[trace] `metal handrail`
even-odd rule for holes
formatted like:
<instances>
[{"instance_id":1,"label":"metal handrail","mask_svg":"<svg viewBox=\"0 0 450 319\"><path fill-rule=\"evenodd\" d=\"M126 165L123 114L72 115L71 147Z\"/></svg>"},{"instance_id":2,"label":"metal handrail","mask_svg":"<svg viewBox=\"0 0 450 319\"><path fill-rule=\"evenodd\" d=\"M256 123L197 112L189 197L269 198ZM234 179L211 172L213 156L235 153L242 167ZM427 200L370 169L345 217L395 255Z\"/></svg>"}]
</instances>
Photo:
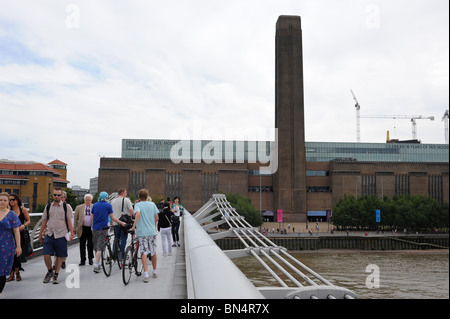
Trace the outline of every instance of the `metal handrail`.
<instances>
[{"instance_id":1,"label":"metal handrail","mask_svg":"<svg viewBox=\"0 0 450 319\"><path fill-rule=\"evenodd\" d=\"M41 217L37 223L36 223L31 231L30 238L33 251L38 251L42 249L42 246L38 247L35 247L35 244L39 242L39 234L43 218L42 219L43 212L39 213L29 213L30 217L34 217L39 216Z\"/></svg>"},{"instance_id":2,"label":"metal handrail","mask_svg":"<svg viewBox=\"0 0 450 319\"><path fill-rule=\"evenodd\" d=\"M186 251L187 293L189 299L226 299L230 298L245 299L260 299L264 298L263 296L228 257L221 250L204 230L191 214L185 208L183 217L184 237L185 253ZM216 272L218 275L214 277L214 282L211 282L211 271Z\"/></svg>"},{"instance_id":3,"label":"metal handrail","mask_svg":"<svg viewBox=\"0 0 450 319\"><path fill-rule=\"evenodd\" d=\"M222 220L202 227L206 230L221 223L226 223L230 229L226 234L232 234L238 238L246 248L239 250L223 251L228 257L233 258L248 256L250 255L256 258L260 263L271 275L281 287L269 287L259 288L259 290L265 297L272 298L326 298L330 299L337 298L351 299L357 297L352 291L334 285L292 256L288 253L286 248L278 246L249 224L231 205L223 194L214 194L210 200L194 214L194 218L203 221L207 220L207 216L216 215L214 208L221 213ZM274 267L283 273L291 283L297 287L290 287L287 281L283 280L274 272L269 264L260 257L260 255L265 257L270 263ZM304 285L293 276L299 275L309 286ZM210 236L215 239L223 237L224 236ZM277 257L281 263L271 257L273 256ZM299 267L308 274L302 272Z\"/></svg>"}]
</instances>

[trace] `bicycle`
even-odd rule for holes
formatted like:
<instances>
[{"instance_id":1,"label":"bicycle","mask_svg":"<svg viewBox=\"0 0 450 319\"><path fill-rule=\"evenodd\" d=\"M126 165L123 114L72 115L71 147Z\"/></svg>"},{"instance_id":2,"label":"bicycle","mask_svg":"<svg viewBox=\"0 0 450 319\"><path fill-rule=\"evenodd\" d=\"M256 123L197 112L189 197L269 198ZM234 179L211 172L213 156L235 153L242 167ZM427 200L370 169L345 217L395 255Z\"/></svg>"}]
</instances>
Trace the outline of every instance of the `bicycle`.
<instances>
[{"instance_id":1,"label":"bicycle","mask_svg":"<svg viewBox=\"0 0 450 319\"><path fill-rule=\"evenodd\" d=\"M143 258L139 255L139 243L137 239L134 231L128 230L131 235L131 241L130 245L126 247L122 268L122 276L123 282L126 286L130 281L131 275L134 271L137 277L142 275L142 262L139 261Z\"/></svg>"},{"instance_id":2,"label":"bicycle","mask_svg":"<svg viewBox=\"0 0 450 319\"><path fill-rule=\"evenodd\" d=\"M108 235L106 236L104 244L103 243L101 258L103 271L108 278L111 274L113 264L117 261L119 269L123 268L122 267L122 259L120 256L120 251L119 240L113 234L109 234L110 229L114 230L114 226L107 226L102 229L104 230L108 230ZM114 246L119 247L115 253L111 246L111 237L114 236Z\"/></svg>"}]
</instances>

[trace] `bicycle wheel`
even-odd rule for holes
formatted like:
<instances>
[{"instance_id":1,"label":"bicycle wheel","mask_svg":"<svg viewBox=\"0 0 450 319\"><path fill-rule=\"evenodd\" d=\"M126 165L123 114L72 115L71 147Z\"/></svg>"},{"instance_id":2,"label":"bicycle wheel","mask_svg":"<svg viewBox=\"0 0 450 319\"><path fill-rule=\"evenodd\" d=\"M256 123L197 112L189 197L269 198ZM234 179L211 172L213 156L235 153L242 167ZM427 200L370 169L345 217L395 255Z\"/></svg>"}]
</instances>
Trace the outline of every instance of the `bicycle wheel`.
<instances>
[{"instance_id":1,"label":"bicycle wheel","mask_svg":"<svg viewBox=\"0 0 450 319\"><path fill-rule=\"evenodd\" d=\"M109 246L108 242L105 242L103 246L101 257L102 261L102 267L105 274L108 278L111 275L112 265L113 264L112 253L110 245Z\"/></svg>"},{"instance_id":2,"label":"bicycle wheel","mask_svg":"<svg viewBox=\"0 0 450 319\"><path fill-rule=\"evenodd\" d=\"M134 257L133 250L131 246L130 246L126 248L125 255L123 260L122 269L122 276L123 282L126 286L129 283L131 276L131 275L134 269Z\"/></svg>"}]
</instances>

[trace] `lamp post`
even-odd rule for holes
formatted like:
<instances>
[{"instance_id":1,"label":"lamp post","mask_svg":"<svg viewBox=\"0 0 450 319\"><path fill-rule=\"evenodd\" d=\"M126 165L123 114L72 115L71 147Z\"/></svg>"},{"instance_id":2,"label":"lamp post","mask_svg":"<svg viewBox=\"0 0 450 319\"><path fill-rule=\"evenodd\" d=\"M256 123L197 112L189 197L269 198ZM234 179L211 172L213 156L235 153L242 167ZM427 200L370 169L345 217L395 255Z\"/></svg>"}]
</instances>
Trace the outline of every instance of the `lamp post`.
<instances>
[{"instance_id":1,"label":"lamp post","mask_svg":"<svg viewBox=\"0 0 450 319\"><path fill-rule=\"evenodd\" d=\"M262 193L261 195L262 190L261 177L261 170L259 170L259 176L260 184L259 189L260 197L259 195L260 199L260 206L259 204L260 210L260 216L262 216ZM260 232L261 230L261 224L260 226Z\"/></svg>"}]
</instances>

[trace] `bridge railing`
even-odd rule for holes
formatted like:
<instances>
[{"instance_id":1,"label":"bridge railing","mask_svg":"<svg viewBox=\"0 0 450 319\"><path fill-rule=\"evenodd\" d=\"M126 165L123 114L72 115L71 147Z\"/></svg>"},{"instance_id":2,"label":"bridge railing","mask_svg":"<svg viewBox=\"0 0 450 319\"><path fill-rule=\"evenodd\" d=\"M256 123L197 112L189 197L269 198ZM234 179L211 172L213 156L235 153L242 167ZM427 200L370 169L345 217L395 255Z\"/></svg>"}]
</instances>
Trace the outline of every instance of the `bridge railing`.
<instances>
[{"instance_id":1,"label":"bridge railing","mask_svg":"<svg viewBox=\"0 0 450 319\"><path fill-rule=\"evenodd\" d=\"M186 209L183 219L184 227L184 241L186 258L187 286L187 294L189 299L224 299L228 298L239 299L260 299L264 298L263 296L228 257L221 250Z\"/></svg>"},{"instance_id":2,"label":"bridge railing","mask_svg":"<svg viewBox=\"0 0 450 319\"><path fill-rule=\"evenodd\" d=\"M193 215L197 225L205 234L208 229L214 228L223 224L227 224L229 230L209 235L208 236L212 241L220 238L232 236L238 237L245 247L244 249L223 251L214 244L216 248L220 250L221 254L231 258L235 258L247 256L252 256L258 260L261 265L265 268L281 287L264 287L256 289L265 297L275 299L283 298L334 299L352 299L357 296L350 290L336 286L321 276L292 256L288 253L286 248L278 246L249 224L231 205L223 194L215 194L208 202ZM273 270L274 268L283 274L286 279L284 279ZM212 219L221 216L219 221L213 222ZM269 262L264 261L260 256L265 257ZM219 274L222 268L219 268Z\"/></svg>"},{"instance_id":3,"label":"bridge railing","mask_svg":"<svg viewBox=\"0 0 450 319\"><path fill-rule=\"evenodd\" d=\"M30 217L40 217L39 221L38 221L30 231L30 237L31 245L33 249L33 251L38 251L42 249L42 247L37 245L39 245L39 234L41 227L42 222L43 220L42 218L43 212L40 213L29 213Z\"/></svg>"}]
</instances>

